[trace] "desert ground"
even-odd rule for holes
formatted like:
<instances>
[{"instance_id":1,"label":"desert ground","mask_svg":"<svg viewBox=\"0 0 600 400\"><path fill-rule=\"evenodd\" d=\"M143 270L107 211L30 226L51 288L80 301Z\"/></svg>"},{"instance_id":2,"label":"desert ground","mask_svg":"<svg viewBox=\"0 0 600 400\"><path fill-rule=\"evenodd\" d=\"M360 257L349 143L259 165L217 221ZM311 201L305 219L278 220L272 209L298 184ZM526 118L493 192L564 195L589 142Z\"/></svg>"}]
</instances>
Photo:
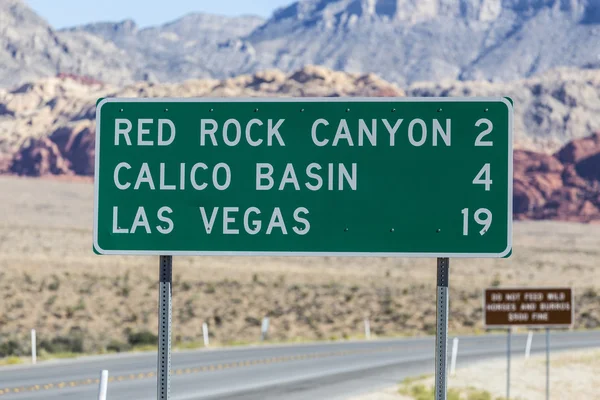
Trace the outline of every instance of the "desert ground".
<instances>
[{"instance_id":1,"label":"desert ground","mask_svg":"<svg viewBox=\"0 0 600 400\"><path fill-rule=\"evenodd\" d=\"M36 328L41 352L100 352L129 350L132 346L155 343L152 335L157 329L158 257L98 256L92 252L93 185L88 181L74 182L6 177L0 177L0 356L27 354L30 329ZM341 339L362 336L364 317L369 317L373 334L383 336L433 334L435 330L436 261L432 259L306 257L284 258L278 257L174 257L173 324L175 341L179 346L193 345L202 339L202 322L208 322L212 344L256 343L260 336L260 321L265 316L270 316L269 340L276 341ZM515 222L513 255L508 259L451 259L451 333L482 332L482 289L488 286L573 286L575 295L575 329L600 328L600 225L548 222Z\"/></svg>"},{"instance_id":2,"label":"desert ground","mask_svg":"<svg viewBox=\"0 0 600 400\"><path fill-rule=\"evenodd\" d=\"M551 399L584 399L589 400L600 399L597 388L600 383L600 350L576 351L550 353L550 388ZM449 377L448 400L501 400L506 398L506 359L499 358L494 360L476 363L456 370L456 375ZM511 360L511 386L510 398L517 400L529 400L544 399L546 394L546 362L545 355L537 355L527 359L521 357ZM406 380L397 387L392 387L370 394L350 399L351 400L423 400L433 398L434 378L429 376Z\"/></svg>"}]
</instances>

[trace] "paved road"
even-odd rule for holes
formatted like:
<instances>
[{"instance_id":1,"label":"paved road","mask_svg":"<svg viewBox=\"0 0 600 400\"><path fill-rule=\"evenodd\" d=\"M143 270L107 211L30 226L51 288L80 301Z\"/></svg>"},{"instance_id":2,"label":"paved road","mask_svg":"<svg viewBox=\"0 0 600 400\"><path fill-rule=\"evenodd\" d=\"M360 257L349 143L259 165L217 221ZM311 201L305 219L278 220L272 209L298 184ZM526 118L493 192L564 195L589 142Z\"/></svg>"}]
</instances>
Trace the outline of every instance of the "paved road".
<instances>
[{"instance_id":1,"label":"paved road","mask_svg":"<svg viewBox=\"0 0 600 400\"><path fill-rule=\"evenodd\" d=\"M433 372L433 338L415 338L409 339L364 341L276 346L263 346L227 349L177 352L173 354L173 374L171 396L172 400L218 399L234 400L309 399L340 399L393 385L405 377ZM0 369L0 400L50 399L71 400L97 399L97 380L102 369L108 369L110 376L108 400L156 399L156 355L152 353L91 357L83 359L42 363L35 366L20 366ZM459 366L506 354L506 338L503 334L473 337L461 337L458 361ZM590 347L600 347L600 332L567 332L551 334L552 350L562 350ZM514 335L513 340L513 351L516 356L523 356L526 336ZM542 333L534 335L532 352L545 351L544 337Z\"/></svg>"}]
</instances>

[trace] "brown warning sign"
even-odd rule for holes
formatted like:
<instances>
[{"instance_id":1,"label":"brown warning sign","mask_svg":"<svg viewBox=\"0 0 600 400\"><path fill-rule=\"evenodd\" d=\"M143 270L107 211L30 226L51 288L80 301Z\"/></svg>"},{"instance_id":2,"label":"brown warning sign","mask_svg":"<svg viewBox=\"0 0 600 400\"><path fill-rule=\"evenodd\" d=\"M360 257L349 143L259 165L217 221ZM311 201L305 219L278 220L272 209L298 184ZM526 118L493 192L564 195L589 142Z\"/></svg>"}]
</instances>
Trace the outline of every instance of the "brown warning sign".
<instances>
[{"instance_id":1,"label":"brown warning sign","mask_svg":"<svg viewBox=\"0 0 600 400\"><path fill-rule=\"evenodd\" d=\"M487 288L484 293L484 324L489 327L524 325L522 326L571 326L573 322L573 301L571 288L543 288L521 289L509 289Z\"/></svg>"}]
</instances>

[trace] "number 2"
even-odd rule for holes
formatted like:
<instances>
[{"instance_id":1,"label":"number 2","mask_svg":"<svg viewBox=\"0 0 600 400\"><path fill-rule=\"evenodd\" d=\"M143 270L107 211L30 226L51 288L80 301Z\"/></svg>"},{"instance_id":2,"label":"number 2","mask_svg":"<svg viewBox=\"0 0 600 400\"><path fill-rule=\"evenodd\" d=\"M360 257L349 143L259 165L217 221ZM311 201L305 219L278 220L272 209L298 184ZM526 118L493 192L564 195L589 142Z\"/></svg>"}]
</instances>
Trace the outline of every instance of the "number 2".
<instances>
[{"instance_id":1,"label":"number 2","mask_svg":"<svg viewBox=\"0 0 600 400\"><path fill-rule=\"evenodd\" d=\"M475 143L475 146L482 146L486 147L493 146L493 142L491 141L483 141L482 139L487 135L493 130L493 125L491 121L487 119L483 118L478 120L475 124L476 128L483 124L487 125L487 128L477 136Z\"/></svg>"}]
</instances>

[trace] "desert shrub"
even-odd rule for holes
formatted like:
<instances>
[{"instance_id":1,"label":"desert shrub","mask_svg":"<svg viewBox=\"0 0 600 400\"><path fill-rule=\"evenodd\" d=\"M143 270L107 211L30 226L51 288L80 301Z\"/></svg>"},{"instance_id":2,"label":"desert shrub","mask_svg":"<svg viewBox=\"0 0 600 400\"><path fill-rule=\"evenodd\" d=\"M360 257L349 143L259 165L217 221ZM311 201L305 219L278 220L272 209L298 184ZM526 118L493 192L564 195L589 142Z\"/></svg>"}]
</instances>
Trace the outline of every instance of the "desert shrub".
<instances>
[{"instance_id":1,"label":"desert shrub","mask_svg":"<svg viewBox=\"0 0 600 400\"><path fill-rule=\"evenodd\" d=\"M494 287L499 287L501 284L501 280L499 275L497 274L495 274L494 278L491 283L491 286Z\"/></svg>"},{"instance_id":2,"label":"desert shrub","mask_svg":"<svg viewBox=\"0 0 600 400\"><path fill-rule=\"evenodd\" d=\"M49 340L42 340L39 344L39 348L49 353L84 353L84 339L82 334L73 332L67 336L58 336Z\"/></svg>"},{"instance_id":3,"label":"desert shrub","mask_svg":"<svg viewBox=\"0 0 600 400\"><path fill-rule=\"evenodd\" d=\"M141 331L139 332L129 332L127 336L128 336L128 342L131 346L152 345L157 345L158 337L152 333L148 331Z\"/></svg>"},{"instance_id":4,"label":"desert shrub","mask_svg":"<svg viewBox=\"0 0 600 400\"><path fill-rule=\"evenodd\" d=\"M212 283L208 283L206 286L205 293L208 294L212 294L216 292L216 288L215 287Z\"/></svg>"},{"instance_id":5,"label":"desert shrub","mask_svg":"<svg viewBox=\"0 0 600 400\"><path fill-rule=\"evenodd\" d=\"M52 291L57 291L60 287L60 281L57 275L52 275L52 283L51 281L48 285L48 289Z\"/></svg>"},{"instance_id":6,"label":"desert shrub","mask_svg":"<svg viewBox=\"0 0 600 400\"><path fill-rule=\"evenodd\" d=\"M245 322L250 325L253 326L261 326L261 320L257 318L250 316L248 316L245 318Z\"/></svg>"},{"instance_id":7,"label":"desert shrub","mask_svg":"<svg viewBox=\"0 0 600 400\"><path fill-rule=\"evenodd\" d=\"M0 341L0 357L4 357L15 356L23 355L25 352L23 348L21 347L20 343L15 340L6 340L4 341Z\"/></svg>"},{"instance_id":8,"label":"desert shrub","mask_svg":"<svg viewBox=\"0 0 600 400\"><path fill-rule=\"evenodd\" d=\"M598 293L595 288L589 287L591 288L587 288L582 294L583 299L584 298L588 298L593 299L597 297L598 297Z\"/></svg>"},{"instance_id":9,"label":"desert shrub","mask_svg":"<svg viewBox=\"0 0 600 400\"><path fill-rule=\"evenodd\" d=\"M111 340L106 347L107 352L108 351L121 353L119 352L125 352L130 350L132 346L128 343L124 343L117 340Z\"/></svg>"}]
</instances>

